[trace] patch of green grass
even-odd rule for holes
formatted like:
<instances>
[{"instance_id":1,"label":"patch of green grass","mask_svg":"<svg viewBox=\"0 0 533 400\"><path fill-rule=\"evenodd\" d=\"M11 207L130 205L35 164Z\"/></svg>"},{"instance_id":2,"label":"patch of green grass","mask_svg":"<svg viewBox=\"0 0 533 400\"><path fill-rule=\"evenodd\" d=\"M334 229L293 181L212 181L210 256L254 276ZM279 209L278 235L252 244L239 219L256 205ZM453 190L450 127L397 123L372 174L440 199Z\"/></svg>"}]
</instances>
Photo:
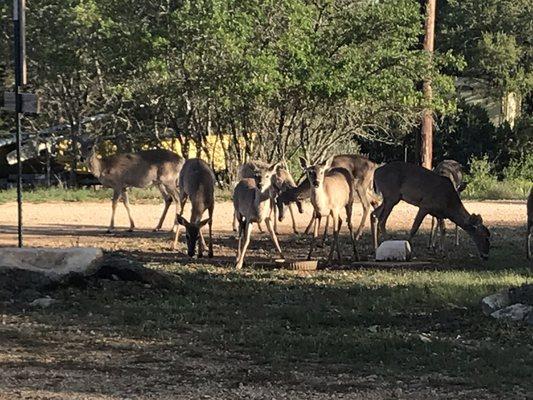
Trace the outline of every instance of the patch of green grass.
<instances>
[{"instance_id":1,"label":"patch of green grass","mask_svg":"<svg viewBox=\"0 0 533 400\"><path fill-rule=\"evenodd\" d=\"M389 382L398 380L417 381L423 376L444 376L457 384L475 388L488 387L496 391L518 386L526 390L531 389L530 377L533 373L533 350L531 346L531 328L486 318L481 312L479 302L482 297L500 289L524 283L532 272L526 268L502 269L495 271L468 270L426 271L366 269L350 271L322 271L305 275L286 271L248 270L237 272L230 268L171 264L160 267L175 275L182 284L178 291L163 293L134 284L129 286L122 282L109 282L100 287L53 295L64 299L53 311L34 311L32 315L51 326L87 325L84 329L101 330L107 334L163 341L173 340L183 332L194 332L196 352L208 352L210 348L246 354L260 364L268 364L283 376L294 368L315 366L326 373L348 372L374 374ZM90 322L80 316L92 314Z\"/></svg>"}]
</instances>

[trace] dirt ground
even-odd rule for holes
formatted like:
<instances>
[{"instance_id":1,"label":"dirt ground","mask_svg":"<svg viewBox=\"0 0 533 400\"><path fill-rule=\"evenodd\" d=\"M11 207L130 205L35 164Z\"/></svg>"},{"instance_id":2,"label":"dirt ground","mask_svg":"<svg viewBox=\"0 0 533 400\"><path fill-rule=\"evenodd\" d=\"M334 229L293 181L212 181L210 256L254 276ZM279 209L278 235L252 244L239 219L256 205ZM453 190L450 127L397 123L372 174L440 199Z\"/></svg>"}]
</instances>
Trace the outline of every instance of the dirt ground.
<instances>
[{"instance_id":1,"label":"dirt ground","mask_svg":"<svg viewBox=\"0 0 533 400\"><path fill-rule=\"evenodd\" d=\"M152 232L162 211L162 205L140 204L132 205L132 213L136 226L136 232L127 232L128 221L125 209L120 204L117 210L115 225L118 229L112 234L105 234L111 214L110 203L104 202L80 203L63 203L25 204L24 209L25 245L32 246L54 247L59 246L80 246L101 247L108 250L119 250L149 252L169 252L171 241L169 232L172 222L171 211L167 216L163 231L159 232ZM469 211L481 214L487 227L520 226L525 224L526 202L508 201L488 202L466 202L466 206ZM214 215L214 246L215 256L225 258L234 256L237 243L231 225L233 210L231 202L227 201L217 203ZM16 245L16 203L0 205L0 246ZM401 202L393 211L388 221L387 228L391 231L408 231L416 213L416 208ZM300 247L307 248L307 237L293 235L289 214L278 228L281 235L281 246L289 241L290 246L285 246L289 256L297 257L302 255ZM271 250L273 246L265 242L269 240L266 233L262 235L254 228L250 255L251 259L272 259ZM304 207L304 214L295 213L298 230L302 233L311 218L311 206L308 202ZM370 230L367 222L361 246L370 245ZM361 207L355 204L353 222L356 227L361 217ZM429 229L431 218L427 217L421 227L422 231ZM188 216L190 212L187 207L183 215ZM348 246L346 255L350 255ZM453 227L448 223L448 230Z\"/></svg>"},{"instance_id":2,"label":"dirt ground","mask_svg":"<svg viewBox=\"0 0 533 400\"><path fill-rule=\"evenodd\" d=\"M334 273L325 272L316 285L306 287L294 277L278 275L276 283L271 275L249 279L250 269L230 279L232 268L218 268L216 273L194 272L196 267L182 264L180 275L184 285L183 293L161 294L144 285L110 281L81 289L65 289L55 294L61 299L55 308L40 310L28 308L28 301L18 303L0 302L0 400L26 399L99 400L152 399L391 399L498 399L503 394L468 385L469 381L436 372L419 374L406 379L385 380L380 372L351 370L341 363L313 361L284 365L295 360L266 363L241 350L240 335L254 341L247 331L253 323L261 322L261 312L274 313L279 306L279 321L285 323L286 315L298 299L321 294L332 301L342 301L360 292L329 294L328 283ZM163 232L153 232L163 205L136 204L131 207L138 230L127 233L128 220L123 206L118 207L115 234L105 234L110 216L110 202L24 204L25 242L26 246L93 246L128 254L143 261L166 264L186 259L181 253L169 251L171 218L169 214ZM522 254L522 241L515 244L509 235L521 234L525 221L525 202L466 202L467 210L481 214L498 242L506 241L496 263L503 264L510 254ZM451 311L452 317L430 319L432 309L420 317L398 317L398 324L416 323L415 332L424 332L428 320L452 340L459 340L466 330L472 329L477 341L485 346L485 335L493 326L479 315L474 302L475 311L457 306ZM214 223L214 243L215 259L229 264L233 262L237 243L231 227L233 207L228 201L216 204ZM282 249L291 257L303 257L308 249L309 239L303 235L292 235L288 216L279 228ZM0 205L0 246L16 246L16 203ZM389 218L388 228L400 237L405 237L416 212L414 207L400 203ZM267 234L259 235L255 229L248 259L252 262L271 261L275 256ZM316 311L328 318L316 326L327 331L330 321L341 321L336 306ZM458 259L475 259L473 244L465 239L460 251L454 250ZM247 315L248 298L240 294L249 292L249 296L272 296L259 302L259 313L254 309ZM296 214L298 230L303 231L310 218L311 207L307 202L304 215ZM359 246L362 254L370 254L370 236L368 225ZM343 337L358 328L367 336L377 322L369 322L370 327L349 326ZM423 257L431 257L424 247L428 237L421 232L415 250L424 248ZM518 388L516 393L506 392L506 398L526 398L525 388ZM273 322L267 316L257 332L264 332ZM371 284L361 298L377 296ZM230 333L237 345L220 345ZM414 299L409 307L416 310L426 301ZM350 247L344 235L343 255L350 256ZM290 337L290 327L283 325L281 337ZM361 209L355 206L354 224L360 220ZM421 294L423 300L434 290L432 286ZM217 326L221 324L230 325L235 318L238 328ZM203 314L197 315L199 309L211 312L209 319ZM429 229L430 221L428 217L422 227L422 231ZM378 314L384 303L376 297ZM467 353L473 346L470 342L462 345ZM403 288L398 286L398 296L404 300ZM227 306L222 308L217 301L207 302L212 297ZM356 306L349 303L345 316ZM509 331L502 327L504 340ZM486 325L478 335L480 323ZM435 303L441 299L437 291ZM227 315L219 320L218 313ZM352 343L360 343L357 336ZM297 351L294 358L301 359Z\"/></svg>"}]
</instances>

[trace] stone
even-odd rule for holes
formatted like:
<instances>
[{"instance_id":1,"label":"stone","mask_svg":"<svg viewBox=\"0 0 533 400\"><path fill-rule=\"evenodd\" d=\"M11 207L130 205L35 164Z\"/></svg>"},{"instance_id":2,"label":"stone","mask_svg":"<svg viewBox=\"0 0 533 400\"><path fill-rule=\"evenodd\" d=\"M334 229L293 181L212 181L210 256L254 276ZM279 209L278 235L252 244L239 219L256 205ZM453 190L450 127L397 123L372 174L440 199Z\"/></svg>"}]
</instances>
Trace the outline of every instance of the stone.
<instances>
[{"instance_id":1,"label":"stone","mask_svg":"<svg viewBox=\"0 0 533 400\"><path fill-rule=\"evenodd\" d=\"M509 294L509 290L503 290L503 291L493 294L482 299L481 304L482 310L484 314L488 316L498 310L508 306L512 303Z\"/></svg>"},{"instance_id":2,"label":"stone","mask_svg":"<svg viewBox=\"0 0 533 400\"><path fill-rule=\"evenodd\" d=\"M410 260L411 256L411 247L409 242L404 240L390 240L382 242L376 251L376 261L406 261Z\"/></svg>"},{"instance_id":3,"label":"stone","mask_svg":"<svg viewBox=\"0 0 533 400\"><path fill-rule=\"evenodd\" d=\"M44 297L46 298L42 298L36 299L30 303L30 306L35 307L47 308L48 307L53 304L57 302L58 301L54 299L49 297Z\"/></svg>"},{"instance_id":4,"label":"stone","mask_svg":"<svg viewBox=\"0 0 533 400\"><path fill-rule=\"evenodd\" d=\"M514 304L498 310L490 314L493 318L500 319L509 319L513 321L522 321L526 319L533 311L533 306L530 306L519 303Z\"/></svg>"},{"instance_id":5,"label":"stone","mask_svg":"<svg viewBox=\"0 0 533 400\"><path fill-rule=\"evenodd\" d=\"M0 269L15 269L38 272L55 281L61 280L63 277L72 273L86 275L95 271L103 256L102 250L97 248L90 248L75 247L71 248L4 248L0 249Z\"/></svg>"}]
</instances>

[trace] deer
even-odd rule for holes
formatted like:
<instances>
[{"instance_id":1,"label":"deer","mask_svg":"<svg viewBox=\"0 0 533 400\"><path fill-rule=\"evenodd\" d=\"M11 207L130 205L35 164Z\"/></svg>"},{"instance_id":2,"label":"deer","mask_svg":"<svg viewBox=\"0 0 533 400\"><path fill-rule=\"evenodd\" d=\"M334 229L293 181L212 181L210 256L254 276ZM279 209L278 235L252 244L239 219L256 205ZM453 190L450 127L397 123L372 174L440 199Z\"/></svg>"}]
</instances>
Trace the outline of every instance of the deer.
<instances>
[{"instance_id":1,"label":"deer","mask_svg":"<svg viewBox=\"0 0 533 400\"><path fill-rule=\"evenodd\" d=\"M87 162L90 171L100 182L103 186L113 189L111 222L106 232L111 233L114 229L114 220L116 209L119 199L124 203L130 223L129 231L134 231L135 225L130 210L127 189L132 187L143 188L154 185L159 189L164 199L165 205L158 224L154 230L159 230L162 226L171 203L174 201L177 208L178 192L177 182L184 159L171 151L162 149L146 150L135 153L122 153L106 157L98 158L96 151L99 138L83 137L79 140L82 162Z\"/></svg>"},{"instance_id":2,"label":"deer","mask_svg":"<svg viewBox=\"0 0 533 400\"><path fill-rule=\"evenodd\" d=\"M449 219L467 232L474 242L482 260L488 259L490 247L490 231L486 228L480 215L469 213L465 208L455 188L449 179L423 167L403 162L395 161L382 166L375 171L374 182L376 192L381 193L384 201L371 213L371 226L374 249L377 250L379 233L386 234L386 222L395 205L401 200L418 207L418 211L409 234L409 241L411 242L426 215L431 215L436 218Z\"/></svg>"},{"instance_id":3,"label":"deer","mask_svg":"<svg viewBox=\"0 0 533 400\"><path fill-rule=\"evenodd\" d=\"M233 196L234 212L239 225L239 239L236 260L236 269L241 269L243 265L245 256L250 240L254 222L260 224L263 220L267 227L268 231L277 251L282 259L284 258L275 232L270 218L272 205L270 194L270 187L272 182L272 178L279 164L272 164L274 165L265 166L256 170L253 178L242 178L234 188Z\"/></svg>"},{"instance_id":4,"label":"deer","mask_svg":"<svg viewBox=\"0 0 533 400\"><path fill-rule=\"evenodd\" d=\"M342 154L334 156L331 164L331 168L344 168L350 172L354 180L355 193L360 200L363 210L363 214L355 236L355 240L359 240L361 236L370 211L370 206L376 207L378 203L378 199L373 190L372 185L374 172L377 166L374 162L363 156L359 155ZM284 215L283 207L297 199L301 201L311 196L311 186L308 179L304 179L298 187L289 189L283 193L278 197L277 204L279 219L281 221ZM308 234L316 220L315 216L313 216L304 233ZM325 233L329 224L329 216L326 220Z\"/></svg>"},{"instance_id":5,"label":"deer","mask_svg":"<svg viewBox=\"0 0 533 400\"><path fill-rule=\"evenodd\" d=\"M344 207L346 214L346 219L352 244L355 259L359 259L351 220L355 189L354 179L350 172L344 168L331 168L333 161L333 156L324 162L309 166L304 158L300 156L300 163L307 176L307 178L311 185L311 201L313 205L314 211L315 224L309 252L307 258L310 259L314 250L317 236L320 228L321 218L325 216L332 216L334 239L331 245L328 257L328 262L330 262L336 249L338 261L341 262L341 256L339 244L339 232L343 221L340 217L341 211Z\"/></svg>"},{"instance_id":6,"label":"deer","mask_svg":"<svg viewBox=\"0 0 533 400\"><path fill-rule=\"evenodd\" d=\"M527 237L526 242L527 250L526 255L527 253L527 260L531 260L532 256L531 247L531 242L533 238L533 186L529 192L529 196L527 199Z\"/></svg>"},{"instance_id":7,"label":"deer","mask_svg":"<svg viewBox=\"0 0 533 400\"><path fill-rule=\"evenodd\" d=\"M274 229L277 235L278 233L277 223L278 219L276 216L277 212L275 205L276 200L279 195L287 190L296 187L296 183L285 165L279 164L274 175L272 175L272 180L269 191L270 199L272 203L271 207L271 211L274 215ZM253 178L259 170L268 168L269 164L259 160L253 160L240 166L238 172L238 179L241 180L245 178ZM292 204L289 204L289 210L291 215L293 232L298 234ZM237 231L237 220L235 215L233 221L233 230ZM296 202L299 212L303 214L303 209L300 202ZM261 233L263 233L263 229L259 223L258 227Z\"/></svg>"},{"instance_id":8,"label":"deer","mask_svg":"<svg viewBox=\"0 0 533 400\"><path fill-rule=\"evenodd\" d=\"M186 231L187 251L189 258L195 255L196 244L198 243L198 256L201 258L206 245L201 229L204 225L208 224L209 236L209 244L208 257L213 258L212 225L213 221L215 178L214 173L205 161L197 158L193 158L185 161L179 175L179 204L180 210L176 216L177 228L172 248L176 250L180 232L179 226L183 225ZM182 216L185 203L189 197L191 204L191 215L189 221ZM202 220L202 217L206 210L209 218Z\"/></svg>"},{"instance_id":9,"label":"deer","mask_svg":"<svg viewBox=\"0 0 533 400\"><path fill-rule=\"evenodd\" d=\"M434 172L449 179L452 183L458 194L460 195L462 191L466 188L467 183L463 181L463 168L461 164L454 160L443 160L434 168ZM436 237L437 229L440 233L440 251L443 252L444 248L445 231L446 229L444 220L432 217L428 248L435 248L436 244ZM455 246L459 246L459 234L458 225L455 225Z\"/></svg>"}]
</instances>

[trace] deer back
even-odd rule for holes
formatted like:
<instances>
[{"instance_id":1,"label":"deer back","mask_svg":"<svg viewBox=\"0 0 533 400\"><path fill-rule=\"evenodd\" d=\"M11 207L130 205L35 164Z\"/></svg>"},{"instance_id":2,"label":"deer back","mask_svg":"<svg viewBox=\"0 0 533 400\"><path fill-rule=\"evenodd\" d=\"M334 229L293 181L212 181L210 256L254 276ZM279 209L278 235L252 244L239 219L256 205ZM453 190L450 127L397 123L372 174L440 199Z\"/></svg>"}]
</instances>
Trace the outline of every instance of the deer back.
<instances>
[{"instance_id":1,"label":"deer back","mask_svg":"<svg viewBox=\"0 0 533 400\"><path fill-rule=\"evenodd\" d=\"M331 167L336 168L334 167L344 168L350 172L354 178L361 181L366 180L373 175L376 168L376 164L365 157L360 155L342 154L334 157Z\"/></svg>"},{"instance_id":2,"label":"deer back","mask_svg":"<svg viewBox=\"0 0 533 400\"><path fill-rule=\"evenodd\" d=\"M204 211L214 206L214 192L216 179L213 172L206 162L197 158L186 160L181 169L179 176L179 190L188 196L190 200L192 209L191 219L191 223L198 223Z\"/></svg>"},{"instance_id":3,"label":"deer back","mask_svg":"<svg viewBox=\"0 0 533 400\"><path fill-rule=\"evenodd\" d=\"M464 189L463 176L463 170L462 165L458 162L454 160L443 160L434 169L435 173L450 179L455 189L460 192Z\"/></svg>"}]
</instances>

